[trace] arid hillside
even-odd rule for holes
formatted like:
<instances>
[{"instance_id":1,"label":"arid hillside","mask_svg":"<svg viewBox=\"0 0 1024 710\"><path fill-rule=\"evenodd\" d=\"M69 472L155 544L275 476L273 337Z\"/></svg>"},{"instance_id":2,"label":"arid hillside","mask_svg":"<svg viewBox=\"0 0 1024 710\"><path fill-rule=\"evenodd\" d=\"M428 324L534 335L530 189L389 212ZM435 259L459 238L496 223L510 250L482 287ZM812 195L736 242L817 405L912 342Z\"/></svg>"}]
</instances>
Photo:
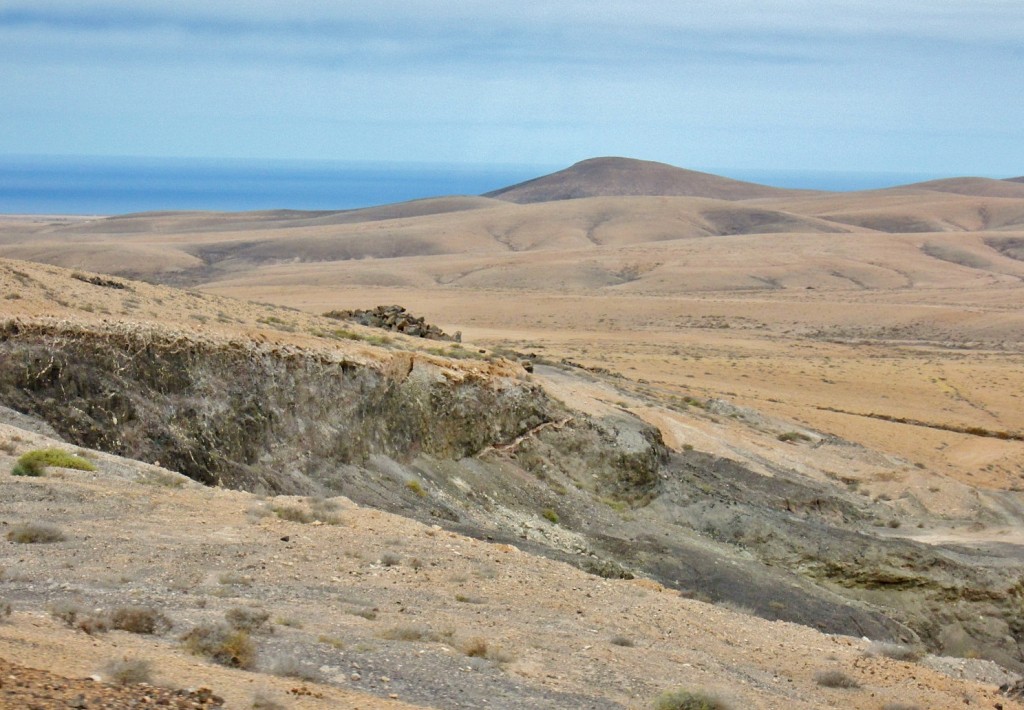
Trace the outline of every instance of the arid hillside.
<instances>
[{"instance_id":1,"label":"arid hillside","mask_svg":"<svg viewBox=\"0 0 1024 710\"><path fill-rule=\"evenodd\" d=\"M50 521L57 504L73 533L53 547L7 543L0 589L16 609L0 650L35 644L34 665L68 675L96 671L56 650L60 643L126 643L173 666L172 678L203 678L243 708L259 683L289 707L332 707L393 700L438 707L618 707L645 708L660 691L679 685L715 693L736 706L945 707L1015 705L994 688L1024 669L1021 569L1024 558L1024 196L1011 180L955 179L860 193L783 192L639 161L601 158L495 196L439 198L346 212L152 213L96 219L14 216L0 222L0 379L0 479L8 489L4 522ZM180 637L191 625L258 602L287 621L258 641L257 673L222 669L185 654ZM87 610L139 602L166 607L176 629L153 640L63 630L47 609L70 598ZM139 501L178 496L167 512L191 507L232 546L239 565L178 530L157 514L123 534L115 526L139 512L102 503L124 486L139 486ZM399 303L462 342L427 340L322 315ZM55 571L103 534L123 540L127 582ZM102 473L60 472L42 478L5 476L19 456L51 444L86 456ZM467 554L493 565L517 554L516 576L439 571ZM317 669L312 696L282 696L281 664ZM663 645L595 641L632 633L615 625L627 617L655 625ZM821 661L860 683L860 689L830 689L801 658ZM263 534L292 546L308 539L301 558L266 558ZM535 624L536 590L561 611ZM171 558L195 560L182 593ZM910 662L880 656L878 642L905 648ZM580 663L563 669L566 649L579 647ZM301 630L330 617L332 631ZM440 681L455 672L468 674L461 685ZM653 592L660 606L635 610ZM277 563L285 577L260 580ZM63 551L31 559L22 550ZM250 582L217 582L237 572Z\"/></svg>"},{"instance_id":2,"label":"arid hillside","mask_svg":"<svg viewBox=\"0 0 1024 710\"><path fill-rule=\"evenodd\" d=\"M478 342L583 362L656 384L672 395L694 391L710 398L725 393L745 405L810 423L972 484L1008 489L1019 485L1023 460L1020 447L997 435L1024 430L1017 386L1024 319L1024 197L1014 181L964 178L858 193L770 192L742 199L713 190L716 180L665 165L602 158L537 181L540 185L569 176L596 196L520 204L484 197L440 198L349 212L159 213L88 220L9 218L0 225L0 255L196 288L204 292L287 305L312 313L397 302ZM679 181L702 186L702 197L630 194L639 191L664 192Z\"/></svg>"},{"instance_id":3,"label":"arid hillside","mask_svg":"<svg viewBox=\"0 0 1024 710\"><path fill-rule=\"evenodd\" d=\"M531 375L506 353L391 334L298 311L7 260L0 267L5 316L0 343L0 459L5 537L0 544L0 598L14 610L0 627L0 658L10 665L0 696L17 708L29 692L60 705L87 695L108 707L131 707L132 690L61 679L89 676L118 680L147 660L150 681L173 687L207 687L233 707L470 707L645 708L664 691L682 688L714 696L733 707L908 707L1015 706L996 686L1015 677L990 662L924 655L924 651L991 656L1014 668L1016 647L998 635L1015 634L1014 537L1020 521L1006 496L985 494L804 426L738 407L724 399L671 399L645 383L535 358ZM11 475L26 454L54 447L74 456L32 475ZM926 474L935 492L897 500L884 493ZM974 546L942 547L960 526L974 530ZM239 633L229 656L217 656L217 633ZM176 696L198 708L216 700L195 692ZM987 535L1004 535L1001 546L981 543ZM46 680L23 667L58 673Z\"/></svg>"}]
</instances>

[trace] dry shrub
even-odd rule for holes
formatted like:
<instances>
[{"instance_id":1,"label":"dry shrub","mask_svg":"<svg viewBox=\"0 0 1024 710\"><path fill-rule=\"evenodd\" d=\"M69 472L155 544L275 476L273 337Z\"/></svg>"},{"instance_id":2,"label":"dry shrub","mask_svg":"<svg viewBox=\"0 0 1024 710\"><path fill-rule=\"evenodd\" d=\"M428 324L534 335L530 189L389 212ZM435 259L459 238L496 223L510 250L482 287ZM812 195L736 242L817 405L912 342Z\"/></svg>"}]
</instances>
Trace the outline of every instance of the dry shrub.
<instances>
[{"instance_id":1,"label":"dry shrub","mask_svg":"<svg viewBox=\"0 0 1024 710\"><path fill-rule=\"evenodd\" d=\"M251 708L254 710L287 710L287 706L280 701L277 697L265 690L259 690L254 693Z\"/></svg>"},{"instance_id":2,"label":"dry shrub","mask_svg":"<svg viewBox=\"0 0 1024 710\"><path fill-rule=\"evenodd\" d=\"M109 631L110 625L107 615L100 612L88 612L74 602L60 601L50 605L49 610L50 614L70 627L78 629L90 635Z\"/></svg>"},{"instance_id":3,"label":"dry shrub","mask_svg":"<svg viewBox=\"0 0 1024 710\"><path fill-rule=\"evenodd\" d=\"M393 627L380 633L380 637L384 639L413 642L445 642L450 640L454 634L454 630L434 631L427 627L421 626L406 625L404 626Z\"/></svg>"},{"instance_id":4,"label":"dry shrub","mask_svg":"<svg viewBox=\"0 0 1024 710\"><path fill-rule=\"evenodd\" d=\"M272 628L268 623L271 615L265 610L252 607L234 607L225 611L225 618L229 625L234 628L252 633L267 632L271 632Z\"/></svg>"},{"instance_id":5,"label":"dry shrub","mask_svg":"<svg viewBox=\"0 0 1024 710\"><path fill-rule=\"evenodd\" d=\"M712 695L702 692L683 689L677 689L663 692L654 702L654 710L730 710L730 706L721 699Z\"/></svg>"},{"instance_id":6,"label":"dry shrub","mask_svg":"<svg viewBox=\"0 0 1024 710\"><path fill-rule=\"evenodd\" d=\"M861 687L859 682L842 671L836 670L817 671L814 675L814 679L817 684L823 687L846 689L853 689Z\"/></svg>"},{"instance_id":7,"label":"dry shrub","mask_svg":"<svg viewBox=\"0 0 1024 710\"><path fill-rule=\"evenodd\" d=\"M293 656L283 656L274 659L270 664L267 672L278 676L295 678L312 682L318 682L322 679L319 670L305 663Z\"/></svg>"},{"instance_id":8,"label":"dry shrub","mask_svg":"<svg viewBox=\"0 0 1024 710\"><path fill-rule=\"evenodd\" d=\"M195 655L204 656L222 665L244 669L252 669L256 660L256 648L248 633L244 630L233 628L226 624L198 625L181 637L186 650Z\"/></svg>"},{"instance_id":9,"label":"dry shrub","mask_svg":"<svg viewBox=\"0 0 1024 710\"><path fill-rule=\"evenodd\" d=\"M108 662L104 667L103 674L109 682L124 685L132 685L142 683L152 684L152 665L148 660L140 659L134 659L126 657Z\"/></svg>"},{"instance_id":10,"label":"dry shrub","mask_svg":"<svg viewBox=\"0 0 1024 710\"><path fill-rule=\"evenodd\" d=\"M65 540L65 536L57 526L44 523L25 523L12 526L11 530L7 534L7 539L13 542L26 544L41 543L52 543Z\"/></svg>"},{"instance_id":11,"label":"dry shrub","mask_svg":"<svg viewBox=\"0 0 1024 710\"><path fill-rule=\"evenodd\" d=\"M896 660L907 662L915 662L920 660L924 654L921 649L911 646L897 643L885 642L872 642L864 653L869 656L882 656Z\"/></svg>"},{"instance_id":12,"label":"dry shrub","mask_svg":"<svg viewBox=\"0 0 1024 710\"><path fill-rule=\"evenodd\" d=\"M151 607L135 606L127 606L114 609L110 614L110 625L116 629L138 634L161 634L170 630L173 624L165 614Z\"/></svg>"},{"instance_id":13,"label":"dry shrub","mask_svg":"<svg viewBox=\"0 0 1024 710\"><path fill-rule=\"evenodd\" d=\"M499 663L507 663L514 659L511 654L498 646L490 644L487 640L481 637L471 637L461 642L459 649L467 656L471 657L484 658Z\"/></svg>"},{"instance_id":14,"label":"dry shrub","mask_svg":"<svg viewBox=\"0 0 1024 710\"><path fill-rule=\"evenodd\" d=\"M399 555L392 553L383 553L380 558L380 564L387 567L396 566L400 564L402 559Z\"/></svg>"},{"instance_id":15,"label":"dry shrub","mask_svg":"<svg viewBox=\"0 0 1024 710\"><path fill-rule=\"evenodd\" d=\"M305 524L312 523L315 519L314 515L309 511L293 506L273 506L271 510L280 518L287 521Z\"/></svg>"}]
</instances>

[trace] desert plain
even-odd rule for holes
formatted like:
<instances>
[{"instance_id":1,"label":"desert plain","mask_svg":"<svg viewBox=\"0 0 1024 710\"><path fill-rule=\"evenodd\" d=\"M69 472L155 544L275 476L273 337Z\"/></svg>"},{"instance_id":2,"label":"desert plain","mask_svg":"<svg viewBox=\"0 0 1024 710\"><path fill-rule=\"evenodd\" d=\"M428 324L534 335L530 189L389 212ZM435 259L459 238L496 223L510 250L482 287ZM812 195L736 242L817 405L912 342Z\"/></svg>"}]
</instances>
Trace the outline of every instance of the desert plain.
<instances>
[{"instance_id":1,"label":"desert plain","mask_svg":"<svg viewBox=\"0 0 1024 710\"><path fill-rule=\"evenodd\" d=\"M2 541L0 592L14 610L0 630L0 659L71 678L100 673L101 662L124 654L152 659L157 683L211 688L233 707L391 707L649 707L661 691L682 687L713 693L730 707L1014 707L1017 701L998 690L1024 668L1024 181L962 178L856 193L779 190L640 161L603 158L485 196L451 196L345 212L153 213L105 217L0 217L0 314L5 322L0 464L3 525L41 519L64 526L66 541L32 546ZM429 404L425 416L488 420L511 396L543 398L518 425L499 417L475 449L453 434L440 443L383 404L354 409L368 424L357 444L335 449L339 474L325 454L277 482L271 470L286 466L278 391L254 406L275 412L265 448L244 452L228 432L181 432L186 415L167 430L224 448L211 480L155 454L158 413L126 409L147 427L118 439L97 402L128 374L107 363L66 382L59 374L117 348L135 353L186 342L194 360L234 347L254 358L323 358L410 383L412 372L433 372L430 387L507 381L491 410ZM227 668L187 653L178 640L185 630L240 606L266 608L275 621L254 636L262 659L249 669ZM156 637L117 631L89 634L55 618L53 605L71 600L90 610L137 603L166 611L175 630ZM462 341L440 343L340 323L323 312L398 303ZM81 452L98 472L54 470L39 479L6 475L20 455L48 445ZM921 649L915 660L896 660L878 652L878 641ZM66 347L64 369L16 374ZM857 687L830 687L815 675L830 669L848 675ZM305 522L275 513L289 507L311 510ZM160 406L186 406L158 385ZM736 567L735 576L711 574L715 565ZM76 409L74 426L54 404ZM198 375L182 391L198 397Z\"/></svg>"}]
</instances>

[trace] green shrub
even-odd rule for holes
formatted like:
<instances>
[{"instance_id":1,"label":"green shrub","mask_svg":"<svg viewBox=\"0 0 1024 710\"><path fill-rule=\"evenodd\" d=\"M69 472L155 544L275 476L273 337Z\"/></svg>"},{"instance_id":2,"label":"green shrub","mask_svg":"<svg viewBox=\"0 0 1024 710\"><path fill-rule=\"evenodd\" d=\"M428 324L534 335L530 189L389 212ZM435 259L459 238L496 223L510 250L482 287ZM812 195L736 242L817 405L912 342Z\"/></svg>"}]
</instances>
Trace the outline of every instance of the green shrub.
<instances>
[{"instance_id":1,"label":"green shrub","mask_svg":"<svg viewBox=\"0 0 1024 710\"><path fill-rule=\"evenodd\" d=\"M51 466L88 471L95 471L95 465L83 458L55 448L49 448L30 451L22 455L16 462L11 472L12 475L37 477L44 475L46 468Z\"/></svg>"},{"instance_id":2,"label":"green shrub","mask_svg":"<svg viewBox=\"0 0 1024 710\"><path fill-rule=\"evenodd\" d=\"M655 702L653 710L729 710L729 707L723 700L702 692L696 692L683 689L677 689L662 693Z\"/></svg>"},{"instance_id":3,"label":"green shrub","mask_svg":"<svg viewBox=\"0 0 1024 710\"><path fill-rule=\"evenodd\" d=\"M542 511L542 516L550 522L556 525L559 521L559 517L556 511L550 508L548 508Z\"/></svg>"}]
</instances>

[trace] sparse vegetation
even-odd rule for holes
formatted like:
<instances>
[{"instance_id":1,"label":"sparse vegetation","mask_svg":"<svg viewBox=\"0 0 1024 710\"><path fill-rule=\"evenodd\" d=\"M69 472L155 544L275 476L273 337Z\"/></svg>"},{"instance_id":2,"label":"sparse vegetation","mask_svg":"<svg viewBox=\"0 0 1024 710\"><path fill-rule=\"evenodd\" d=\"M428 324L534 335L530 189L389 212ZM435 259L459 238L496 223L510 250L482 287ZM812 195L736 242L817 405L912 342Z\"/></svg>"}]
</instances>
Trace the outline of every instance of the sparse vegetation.
<instances>
[{"instance_id":1,"label":"sparse vegetation","mask_svg":"<svg viewBox=\"0 0 1024 710\"><path fill-rule=\"evenodd\" d=\"M177 489L183 488L188 478L168 472L160 471L154 471L147 474L141 481L142 483L161 487Z\"/></svg>"},{"instance_id":2,"label":"sparse vegetation","mask_svg":"<svg viewBox=\"0 0 1024 710\"><path fill-rule=\"evenodd\" d=\"M50 615L70 627L80 630L90 635L108 631L110 627L109 617L101 612L90 612L83 609L80 605L66 601L58 601L50 605L49 609Z\"/></svg>"},{"instance_id":3,"label":"sparse vegetation","mask_svg":"<svg viewBox=\"0 0 1024 710\"><path fill-rule=\"evenodd\" d=\"M470 657L483 658L498 663L507 663L513 660L513 655L499 646L491 644L485 639L481 637L471 637L460 642L459 648L466 656Z\"/></svg>"},{"instance_id":4,"label":"sparse vegetation","mask_svg":"<svg viewBox=\"0 0 1024 710\"><path fill-rule=\"evenodd\" d=\"M218 577L218 581L221 585L242 586L251 586L252 582L251 578L236 572L223 572Z\"/></svg>"},{"instance_id":5,"label":"sparse vegetation","mask_svg":"<svg viewBox=\"0 0 1024 710\"><path fill-rule=\"evenodd\" d=\"M12 607L10 603L5 598L0 597L0 623L4 623L12 614Z\"/></svg>"},{"instance_id":6,"label":"sparse vegetation","mask_svg":"<svg viewBox=\"0 0 1024 710\"><path fill-rule=\"evenodd\" d=\"M126 657L119 659L112 660L105 665L102 673L108 682L123 685L132 685L142 683L152 683L152 665L148 660Z\"/></svg>"},{"instance_id":7,"label":"sparse vegetation","mask_svg":"<svg viewBox=\"0 0 1024 710\"><path fill-rule=\"evenodd\" d=\"M782 442L789 442L810 441L812 438L800 432L792 431L781 433L775 438Z\"/></svg>"},{"instance_id":8,"label":"sparse vegetation","mask_svg":"<svg viewBox=\"0 0 1024 710\"><path fill-rule=\"evenodd\" d=\"M401 557L394 553L383 553L380 558L380 564L387 567L398 566L401 562Z\"/></svg>"},{"instance_id":9,"label":"sparse vegetation","mask_svg":"<svg viewBox=\"0 0 1024 710\"><path fill-rule=\"evenodd\" d=\"M44 475L46 468L51 467L67 468L88 471L94 471L95 467L92 463L82 457L71 454L59 449L49 448L30 451L19 457L11 471L12 475L19 476L38 477Z\"/></svg>"},{"instance_id":10,"label":"sparse vegetation","mask_svg":"<svg viewBox=\"0 0 1024 710\"><path fill-rule=\"evenodd\" d=\"M45 523L23 523L14 525L7 534L7 539L15 543L32 544L42 544L59 542L65 540L63 532L56 526Z\"/></svg>"},{"instance_id":11,"label":"sparse vegetation","mask_svg":"<svg viewBox=\"0 0 1024 710\"><path fill-rule=\"evenodd\" d=\"M558 513L554 509L549 508L542 510L542 516L546 519L553 524L558 524L560 519Z\"/></svg>"},{"instance_id":12,"label":"sparse vegetation","mask_svg":"<svg viewBox=\"0 0 1024 710\"><path fill-rule=\"evenodd\" d=\"M843 689L855 689L860 687L860 683L855 679L840 670L827 670L819 671L814 674L814 679L817 684L823 687Z\"/></svg>"},{"instance_id":13,"label":"sparse vegetation","mask_svg":"<svg viewBox=\"0 0 1024 710\"><path fill-rule=\"evenodd\" d=\"M421 498L426 496L427 494L425 490L420 482L414 479L413 479L406 482L405 487L410 491Z\"/></svg>"},{"instance_id":14,"label":"sparse vegetation","mask_svg":"<svg viewBox=\"0 0 1024 710\"><path fill-rule=\"evenodd\" d=\"M436 642L449 641L454 634L454 630L447 630L440 632L436 632L425 626L415 625L404 625L400 626L392 627L381 632L380 637L384 639L391 640L411 642Z\"/></svg>"},{"instance_id":15,"label":"sparse vegetation","mask_svg":"<svg viewBox=\"0 0 1024 710\"><path fill-rule=\"evenodd\" d=\"M268 632L273 628L269 626L270 614L266 610L253 607L232 607L225 612L225 618L228 624L233 628L252 633Z\"/></svg>"},{"instance_id":16,"label":"sparse vegetation","mask_svg":"<svg viewBox=\"0 0 1024 710\"><path fill-rule=\"evenodd\" d=\"M259 690L254 693L251 708L254 710L287 710L287 706L278 700L275 696L264 690Z\"/></svg>"},{"instance_id":17,"label":"sparse vegetation","mask_svg":"<svg viewBox=\"0 0 1024 710\"><path fill-rule=\"evenodd\" d=\"M114 609L110 614L110 624L112 628L138 634L148 635L165 633L172 628L172 622L165 614L151 607L139 606L127 606Z\"/></svg>"},{"instance_id":18,"label":"sparse vegetation","mask_svg":"<svg viewBox=\"0 0 1024 710\"><path fill-rule=\"evenodd\" d=\"M278 676L295 678L312 682L317 682L321 680L321 676L317 669L303 662L299 659L293 656L282 656L272 660L268 668L268 672Z\"/></svg>"},{"instance_id":19,"label":"sparse vegetation","mask_svg":"<svg viewBox=\"0 0 1024 710\"><path fill-rule=\"evenodd\" d=\"M192 654L206 657L222 665L243 669L251 669L256 663L256 646L246 631L234 628L226 624L207 624L195 627L180 638L184 646Z\"/></svg>"},{"instance_id":20,"label":"sparse vegetation","mask_svg":"<svg viewBox=\"0 0 1024 710\"><path fill-rule=\"evenodd\" d=\"M626 636L622 635L615 635L611 637L609 642L613 645L623 647L634 647L635 643L632 639Z\"/></svg>"},{"instance_id":21,"label":"sparse vegetation","mask_svg":"<svg viewBox=\"0 0 1024 710\"><path fill-rule=\"evenodd\" d=\"M720 699L707 693L682 689L678 689L663 692L654 702L654 710L730 710L730 706Z\"/></svg>"},{"instance_id":22,"label":"sparse vegetation","mask_svg":"<svg viewBox=\"0 0 1024 710\"><path fill-rule=\"evenodd\" d=\"M882 656L896 660L907 662L918 662L924 655L923 651L919 648L902 644L887 642L872 642L865 651L865 655L872 656Z\"/></svg>"},{"instance_id":23,"label":"sparse vegetation","mask_svg":"<svg viewBox=\"0 0 1024 710\"><path fill-rule=\"evenodd\" d=\"M308 524L313 522L315 518L311 511L292 506L273 506L272 511L280 518L287 521Z\"/></svg>"}]
</instances>

